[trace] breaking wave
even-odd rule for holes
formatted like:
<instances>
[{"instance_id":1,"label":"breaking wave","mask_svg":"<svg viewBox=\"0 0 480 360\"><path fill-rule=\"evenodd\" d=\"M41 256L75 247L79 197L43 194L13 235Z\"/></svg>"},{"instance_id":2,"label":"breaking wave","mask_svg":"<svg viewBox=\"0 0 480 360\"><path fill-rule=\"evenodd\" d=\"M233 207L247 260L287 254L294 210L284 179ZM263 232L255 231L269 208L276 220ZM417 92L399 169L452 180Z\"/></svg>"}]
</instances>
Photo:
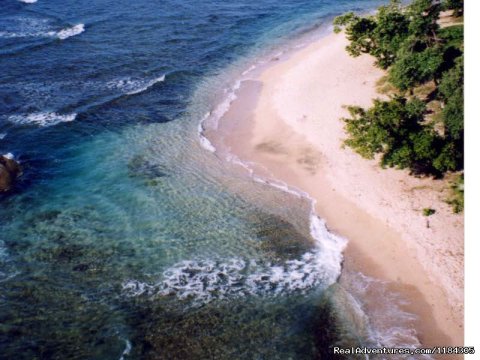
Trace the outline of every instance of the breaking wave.
<instances>
[{"instance_id":1,"label":"breaking wave","mask_svg":"<svg viewBox=\"0 0 480 360\"><path fill-rule=\"evenodd\" d=\"M49 32L49 35L54 36L62 40L64 40L70 37L75 36L84 32L85 28L84 24L77 24L77 25L67 28L61 30L57 32Z\"/></svg>"},{"instance_id":2,"label":"breaking wave","mask_svg":"<svg viewBox=\"0 0 480 360\"><path fill-rule=\"evenodd\" d=\"M320 251L305 253L299 260L289 260L282 264L258 264L253 260L246 260L233 258L226 261L205 260L201 261L182 261L169 268L163 273L160 282L150 284L134 280L127 281L123 285L123 291L128 296L174 296L182 300L189 299L196 303L207 303L213 300L218 299L241 297L249 295L260 296L274 296L296 292L304 292L310 289L319 287L324 288L336 281L338 274L328 267L329 263L325 261L325 254Z\"/></svg>"},{"instance_id":3,"label":"breaking wave","mask_svg":"<svg viewBox=\"0 0 480 360\"><path fill-rule=\"evenodd\" d=\"M140 93L147 90L154 85L159 82L163 82L165 79L165 74L156 78L149 80L141 79L125 78L108 82L107 87L111 89L117 89L121 90L128 95L132 95Z\"/></svg>"},{"instance_id":4,"label":"breaking wave","mask_svg":"<svg viewBox=\"0 0 480 360\"><path fill-rule=\"evenodd\" d=\"M8 118L9 121L17 124L22 125L31 124L41 126L50 126L55 125L62 122L69 122L74 121L77 115L76 113L66 114L59 114L55 112L40 112L24 115L13 115Z\"/></svg>"},{"instance_id":5,"label":"breaking wave","mask_svg":"<svg viewBox=\"0 0 480 360\"><path fill-rule=\"evenodd\" d=\"M29 19L20 19L21 28L15 31L0 31L0 38L23 38L27 37L40 38L57 38L61 40L64 40L70 37L75 36L84 32L85 28L84 24L80 24L57 31L50 30L46 28L45 21L41 21Z\"/></svg>"},{"instance_id":6,"label":"breaking wave","mask_svg":"<svg viewBox=\"0 0 480 360\"><path fill-rule=\"evenodd\" d=\"M203 123L211 114L209 111L199 123L198 126L198 130L197 130L201 146L205 149L213 153L217 152L216 151L216 149L214 146L206 136L204 136L204 130Z\"/></svg>"}]
</instances>

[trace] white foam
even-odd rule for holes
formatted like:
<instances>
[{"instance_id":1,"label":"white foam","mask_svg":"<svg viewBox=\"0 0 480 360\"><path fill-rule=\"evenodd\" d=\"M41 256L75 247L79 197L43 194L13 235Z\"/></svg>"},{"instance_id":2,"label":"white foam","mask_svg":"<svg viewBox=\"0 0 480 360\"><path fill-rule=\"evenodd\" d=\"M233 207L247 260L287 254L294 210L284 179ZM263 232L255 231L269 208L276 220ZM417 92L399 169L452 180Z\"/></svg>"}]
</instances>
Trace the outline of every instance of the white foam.
<instances>
[{"instance_id":1,"label":"white foam","mask_svg":"<svg viewBox=\"0 0 480 360\"><path fill-rule=\"evenodd\" d=\"M61 30L57 32L49 32L49 35L54 36L62 40L64 40L70 37L75 36L84 32L85 28L84 24L77 24L77 25L67 28Z\"/></svg>"},{"instance_id":2,"label":"white foam","mask_svg":"<svg viewBox=\"0 0 480 360\"><path fill-rule=\"evenodd\" d=\"M247 70L243 71L241 75L244 76L251 72L252 71L256 69L256 65L251 65Z\"/></svg>"},{"instance_id":3,"label":"white foam","mask_svg":"<svg viewBox=\"0 0 480 360\"><path fill-rule=\"evenodd\" d=\"M58 30L52 30L51 31L52 27L48 25L48 21L28 18L21 18L17 20L20 27L15 31L6 31L0 32L0 37L5 38L32 37L51 37L60 39L64 40L70 37L75 36L84 32L85 30L85 24L78 24L64 29Z\"/></svg>"},{"instance_id":4,"label":"white foam","mask_svg":"<svg viewBox=\"0 0 480 360\"><path fill-rule=\"evenodd\" d=\"M7 133L0 133L0 140L4 139L7 135Z\"/></svg>"},{"instance_id":5,"label":"white foam","mask_svg":"<svg viewBox=\"0 0 480 360\"><path fill-rule=\"evenodd\" d=\"M205 125L208 121L209 126L215 129L218 127L218 121L227 113L230 108L232 103L237 99L236 91L240 88L242 81L236 81L233 87L229 89L224 89L225 96L223 101L218 104L216 108L206 114L201 120L198 128L199 130L198 132L200 144L207 150L214 153L216 149L212 143L204 136Z\"/></svg>"},{"instance_id":6,"label":"white foam","mask_svg":"<svg viewBox=\"0 0 480 360\"><path fill-rule=\"evenodd\" d=\"M32 4L37 2L37 0L18 0L23 3Z\"/></svg>"},{"instance_id":7,"label":"white foam","mask_svg":"<svg viewBox=\"0 0 480 360\"><path fill-rule=\"evenodd\" d=\"M40 112L24 115L13 115L8 118L8 120L14 123L19 124L32 124L42 126L50 126L55 125L62 122L69 122L74 121L77 115L76 113L66 114L59 114L55 112Z\"/></svg>"},{"instance_id":8,"label":"white foam","mask_svg":"<svg viewBox=\"0 0 480 360\"><path fill-rule=\"evenodd\" d=\"M163 82L165 79L165 75L149 80L141 79L134 79L130 77L114 80L107 83L107 87L111 89L118 89L122 91L128 95L132 95L140 93L148 89L158 82Z\"/></svg>"},{"instance_id":9,"label":"white foam","mask_svg":"<svg viewBox=\"0 0 480 360\"><path fill-rule=\"evenodd\" d=\"M243 162L233 154L227 154L226 160L239 165L248 171L253 180L276 188L299 198L307 199L311 205L309 217L310 234L317 244L318 250L312 253L305 254L301 261L303 265L298 264L294 261L289 262L286 268L275 266L249 275L244 281L244 292L258 294L260 289L266 289L270 287L285 290L308 288L313 286L317 286L321 283L326 286L336 282L341 273L341 266L343 258L343 251L347 243L346 240L328 231L325 222L315 214L315 200L308 193L290 186L286 183L275 179L257 176L252 165ZM209 128L216 129L220 120L230 108L232 103L237 99L237 91L240 87L243 80L239 78L230 89L224 89L225 95L223 101L218 104L216 108L209 112L203 117L198 126L198 132L201 145L206 149L212 152L217 151L211 143L204 135L205 127L207 123ZM158 290L157 286L150 287L145 284L131 284L133 290L143 293ZM240 75L244 78L247 74L256 69L256 65L252 65ZM282 51L274 55L275 58L282 56L284 52ZM197 293L193 290L193 296L198 297ZM261 283L264 278L268 284ZM297 265L301 268L292 268ZM180 292L181 296L185 293Z\"/></svg>"},{"instance_id":10,"label":"white foam","mask_svg":"<svg viewBox=\"0 0 480 360\"><path fill-rule=\"evenodd\" d=\"M16 17L11 19L11 23L8 27L9 31L0 31L0 37L5 38L32 37L48 37L48 31L50 28L48 24L48 20L28 17Z\"/></svg>"},{"instance_id":11,"label":"white foam","mask_svg":"<svg viewBox=\"0 0 480 360\"><path fill-rule=\"evenodd\" d=\"M289 260L282 264L258 264L254 261L232 258L226 261L205 260L201 261L182 261L169 268L164 272L158 282L151 284L135 280L126 281L123 285L123 291L128 296L174 296L181 300L190 299L196 305L207 303L215 299L242 297L247 295L260 296L275 296L295 292L303 293L313 288L325 288L335 282L338 276L336 268L332 271L330 263L323 252L319 250L305 253L299 260Z\"/></svg>"},{"instance_id":12,"label":"white foam","mask_svg":"<svg viewBox=\"0 0 480 360\"><path fill-rule=\"evenodd\" d=\"M125 347L123 353L122 351L122 355L119 360L125 360L125 356L129 355L131 351L132 347L132 345L130 341L129 340L125 340Z\"/></svg>"},{"instance_id":13,"label":"white foam","mask_svg":"<svg viewBox=\"0 0 480 360\"><path fill-rule=\"evenodd\" d=\"M241 166L247 170L254 181L271 186L295 196L299 198L305 198L310 202L311 206L309 218L310 224L310 233L313 239L315 239L319 248L317 255L325 262L318 265L328 267L331 272L332 283L336 281L340 275L341 271L341 265L343 258L343 251L347 244L346 240L328 231L325 222L316 215L315 208L316 200L307 193L301 190L290 186L286 183L275 179L269 179L255 175L254 169L247 164L241 161L238 157L233 154L227 154L226 160L232 162ZM220 119L224 116L229 109L233 101L237 98L236 92L241 86L242 80L238 80L230 90L226 89L224 91L226 95L223 101L212 111L206 114L200 122L198 126L198 132L201 145L206 149L212 152L217 150L204 135L204 124L208 121L209 126L216 128ZM245 75L256 67L253 66L242 73ZM276 54L281 57L283 52Z\"/></svg>"},{"instance_id":14,"label":"white foam","mask_svg":"<svg viewBox=\"0 0 480 360\"><path fill-rule=\"evenodd\" d=\"M199 138L200 143L203 148L215 154L216 150L216 149L212 143L208 140L208 138L203 135L204 130L203 125L204 121L212 114L208 112L199 123L198 126L197 130Z\"/></svg>"},{"instance_id":15,"label":"white foam","mask_svg":"<svg viewBox=\"0 0 480 360\"><path fill-rule=\"evenodd\" d=\"M11 153L6 153L8 154L4 154L3 157L4 157L11 160L14 159L14 155Z\"/></svg>"},{"instance_id":16,"label":"white foam","mask_svg":"<svg viewBox=\"0 0 480 360\"><path fill-rule=\"evenodd\" d=\"M347 283L349 305L354 307L354 311L362 317L365 324L364 328L367 332L365 340L368 346L377 347L415 348L422 347L415 326L417 319L415 315L405 311L402 308L407 302L400 294L393 291L388 288L388 282L366 276L361 273L348 273L344 276ZM425 355L416 355L412 356L401 357L401 359L432 359L432 357ZM400 359L399 357L391 356L392 359Z\"/></svg>"}]
</instances>

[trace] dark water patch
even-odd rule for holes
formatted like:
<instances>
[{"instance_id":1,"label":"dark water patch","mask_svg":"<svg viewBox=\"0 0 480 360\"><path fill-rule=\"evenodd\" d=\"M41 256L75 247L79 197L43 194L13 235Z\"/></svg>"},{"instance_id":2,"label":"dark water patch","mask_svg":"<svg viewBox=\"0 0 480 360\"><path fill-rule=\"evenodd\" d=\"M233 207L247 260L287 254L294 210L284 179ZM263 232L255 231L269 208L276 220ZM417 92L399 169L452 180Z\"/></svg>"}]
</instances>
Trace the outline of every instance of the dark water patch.
<instances>
[{"instance_id":1,"label":"dark water patch","mask_svg":"<svg viewBox=\"0 0 480 360\"><path fill-rule=\"evenodd\" d=\"M92 206L69 211L48 210L29 216L20 226L20 230L16 239L6 239L5 243L11 254L15 256L19 262L32 265L39 262L45 264L52 270L59 269L68 270L80 264L87 264L90 271L95 272L101 272L105 267L118 250L114 247L102 245L105 240L119 235L103 223L101 217Z\"/></svg>"},{"instance_id":2,"label":"dark water patch","mask_svg":"<svg viewBox=\"0 0 480 360\"><path fill-rule=\"evenodd\" d=\"M38 358L53 359L82 359L89 358L118 359L124 346L124 342L119 336L114 324L119 323L115 313L109 305L92 297L88 297L65 279L49 273L26 276L17 276L15 280L0 284L3 295L0 304L0 345L2 349L2 358L9 359L34 359ZM56 313L52 317L52 309Z\"/></svg>"},{"instance_id":3,"label":"dark water patch","mask_svg":"<svg viewBox=\"0 0 480 360\"><path fill-rule=\"evenodd\" d=\"M313 308L304 300L297 298L291 298L275 305L258 299L248 299L210 304L200 308L186 311L180 308L174 308L153 303L139 311L139 319L148 318L150 322L140 322L140 334L144 335L133 338L133 343L139 346L134 350L146 359L273 359L279 358L312 359L319 359L314 338L301 324L312 315ZM285 328L289 328L288 336L285 332Z\"/></svg>"},{"instance_id":4,"label":"dark water patch","mask_svg":"<svg viewBox=\"0 0 480 360\"><path fill-rule=\"evenodd\" d=\"M263 214L258 214L254 221L257 225L257 235L259 239L259 247L261 251L265 252L267 257L272 259L273 263L284 262L287 260L300 259L302 255L314 249L315 245L314 240L309 236L304 235L294 227L294 225L278 216Z\"/></svg>"},{"instance_id":5,"label":"dark water patch","mask_svg":"<svg viewBox=\"0 0 480 360\"><path fill-rule=\"evenodd\" d=\"M160 178L168 176L168 171L165 166L161 164L153 163L146 159L144 155L136 155L128 162L129 177L137 177L145 179L148 181L151 180L157 180Z\"/></svg>"},{"instance_id":6,"label":"dark water patch","mask_svg":"<svg viewBox=\"0 0 480 360\"><path fill-rule=\"evenodd\" d=\"M132 356L148 359L339 359L364 359L359 356L342 356L333 354L333 346L361 346L353 328L342 322L343 314L338 313L339 309L332 302L333 290L320 297L291 296L272 303L264 299L250 297L229 301L217 301L198 308L185 308L182 303L168 298L158 299L154 302L137 299L132 312L136 314L130 318L131 326L140 330L131 340L134 345Z\"/></svg>"}]
</instances>

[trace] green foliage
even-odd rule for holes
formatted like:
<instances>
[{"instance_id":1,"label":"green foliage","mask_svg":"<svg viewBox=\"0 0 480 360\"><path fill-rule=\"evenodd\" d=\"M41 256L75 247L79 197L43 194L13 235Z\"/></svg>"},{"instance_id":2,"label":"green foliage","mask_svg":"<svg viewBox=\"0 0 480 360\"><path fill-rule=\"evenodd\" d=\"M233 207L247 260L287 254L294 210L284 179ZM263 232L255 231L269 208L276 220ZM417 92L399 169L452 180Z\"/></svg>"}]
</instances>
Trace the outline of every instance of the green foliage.
<instances>
[{"instance_id":1,"label":"green foliage","mask_svg":"<svg viewBox=\"0 0 480 360\"><path fill-rule=\"evenodd\" d=\"M373 159L376 154L381 154L381 165L402 168L409 168L416 173L432 173L436 171L433 162L438 155L438 147L439 139L431 127L422 125L423 117L426 110L425 104L420 100L416 98L409 100L403 97L397 96L390 101L375 100L372 108L365 110L359 107L348 107L352 118L344 119L346 124L345 128L349 136L345 141L346 145L352 148L365 158Z\"/></svg>"},{"instance_id":2,"label":"green foliage","mask_svg":"<svg viewBox=\"0 0 480 360\"><path fill-rule=\"evenodd\" d=\"M377 64L382 68L386 68L393 63L395 59L395 55L401 44L408 34L408 20L407 16L401 9L398 1L393 1L387 6L381 6L376 16L360 17L352 13L348 13L334 19L334 28L335 32L339 32L343 27L350 43L347 47L347 51L353 56L358 56L363 53L368 53L374 56L377 60Z\"/></svg>"},{"instance_id":3,"label":"green foliage","mask_svg":"<svg viewBox=\"0 0 480 360\"><path fill-rule=\"evenodd\" d=\"M434 214L435 214L436 211L434 209L430 208L424 208L423 211L423 215L426 216L430 216Z\"/></svg>"},{"instance_id":4,"label":"green foliage","mask_svg":"<svg viewBox=\"0 0 480 360\"><path fill-rule=\"evenodd\" d=\"M410 20L409 22L408 29L409 35L419 39L424 39L430 43L435 42L436 38L436 33L439 28L437 21L438 20L441 8L440 4L436 1L432 0L415 0L408 6L406 11Z\"/></svg>"},{"instance_id":5,"label":"green foliage","mask_svg":"<svg viewBox=\"0 0 480 360\"><path fill-rule=\"evenodd\" d=\"M463 0L447 0L444 2L444 6L446 9L450 9L454 10L454 15L456 16L460 16L463 14L464 2Z\"/></svg>"},{"instance_id":6,"label":"green foliage","mask_svg":"<svg viewBox=\"0 0 480 360\"><path fill-rule=\"evenodd\" d=\"M462 173L457 176L451 184L451 193L450 198L446 202L451 205L454 213L461 213L464 209L464 174Z\"/></svg>"},{"instance_id":7,"label":"green foliage","mask_svg":"<svg viewBox=\"0 0 480 360\"><path fill-rule=\"evenodd\" d=\"M395 60L397 51L398 51L402 43L408 35L408 18L400 8L397 1L393 1L389 6L380 7L376 16L376 27L373 33L374 44L377 44L370 52L370 54L376 57L378 65L383 68L386 68L392 64Z\"/></svg>"},{"instance_id":8,"label":"green foliage","mask_svg":"<svg viewBox=\"0 0 480 360\"><path fill-rule=\"evenodd\" d=\"M443 63L443 50L438 46L426 48L420 52L413 51L410 46L406 46L397 54L397 61L390 67L389 78L390 82L400 90L405 91L413 88L419 85L439 77L441 68Z\"/></svg>"},{"instance_id":9,"label":"green foliage","mask_svg":"<svg viewBox=\"0 0 480 360\"><path fill-rule=\"evenodd\" d=\"M456 60L456 66L444 74L438 88L439 96L445 103L443 110L441 114L445 131L444 140L445 144L440 157L437 161L442 161L436 166L443 171L463 169L464 137L464 83L463 56Z\"/></svg>"},{"instance_id":10,"label":"green foliage","mask_svg":"<svg viewBox=\"0 0 480 360\"><path fill-rule=\"evenodd\" d=\"M402 94L410 93L409 99L395 94L389 101L374 100L374 107L367 110L357 107L349 107L351 118L344 119L348 136L345 143L364 157L371 159L379 155L382 167L408 168L415 174L430 174L439 176L448 171L463 169L463 115L463 26L456 26L440 29L437 23L442 4L434 0L413 0L407 7L401 7L398 1L393 1L387 6L380 7L376 15L364 17L349 13L335 19L335 30L339 31L343 27L350 43L347 48L348 52L355 57L365 52L372 55L377 59L376 65L389 71L386 80ZM432 90L425 94L423 101L413 96L417 87L427 87Z\"/></svg>"},{"instance_id":11,"label":"green foliage","mask_svg":"<svg viewBox=\"0 0 480 360\"><path fill-rule=\"evenodd\" d=\"M463 46L464 32L464 28L462 24L458 25L449 26L438 30L438 38L442 39L445 47L449 47L462 48Z\"/></svg>"},{"instance_id":12,"label":"green foliage","mask_svg":"<svg viewBox=\"0 0 480 360\"><path fill-rule=\"evenodd\" d=\"M463 56L456 60L456 65L443 75L438 89L440 98L444 100L445 104L443 111L443 119L445 127L445 133L447 138L456 141L463 140L464 122L464 77Z\"/></svg>"},{"instance_id":13,"label":"green foliage","mask_svg":"<svg viewBox=\"0 0 480 360\"><path fill-rule=\"evenodd\" d=\"M341 31L341 27L345 26L347 38L350 42L346 49L353 56L358 56L362 53L370 53L374 46L372 39L372 35L376 25L373 17L360 17L351 12L334 18L334 31L337 33Z\"/></svg>"}]
</instances>

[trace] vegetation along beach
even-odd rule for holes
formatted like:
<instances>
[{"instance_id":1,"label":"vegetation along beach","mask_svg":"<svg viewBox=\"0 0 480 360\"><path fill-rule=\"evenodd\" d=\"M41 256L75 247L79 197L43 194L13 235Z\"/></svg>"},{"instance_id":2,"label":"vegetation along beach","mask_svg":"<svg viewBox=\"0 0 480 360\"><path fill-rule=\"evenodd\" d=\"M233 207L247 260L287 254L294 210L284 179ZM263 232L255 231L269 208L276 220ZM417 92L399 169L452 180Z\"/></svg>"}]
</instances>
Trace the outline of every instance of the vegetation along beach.
<instances>
[{"instance_id":1,"label":"vegetation along beach","mask_svg":"<svg viewBox=\"0 0 480 360\"><path fill-rule=\"evenodd\" d=\"M456 359L471 351L464 347L464 79L463 0L413 0L408 2L372 0L252 1L150 1L97 0L93 2L4 0L0 14L0 152L0 219L0 359ZM409 354L351 353L353 349L409 348ZM455 354L441 352L450 347Z\"/></svg>"}]
</instances>

